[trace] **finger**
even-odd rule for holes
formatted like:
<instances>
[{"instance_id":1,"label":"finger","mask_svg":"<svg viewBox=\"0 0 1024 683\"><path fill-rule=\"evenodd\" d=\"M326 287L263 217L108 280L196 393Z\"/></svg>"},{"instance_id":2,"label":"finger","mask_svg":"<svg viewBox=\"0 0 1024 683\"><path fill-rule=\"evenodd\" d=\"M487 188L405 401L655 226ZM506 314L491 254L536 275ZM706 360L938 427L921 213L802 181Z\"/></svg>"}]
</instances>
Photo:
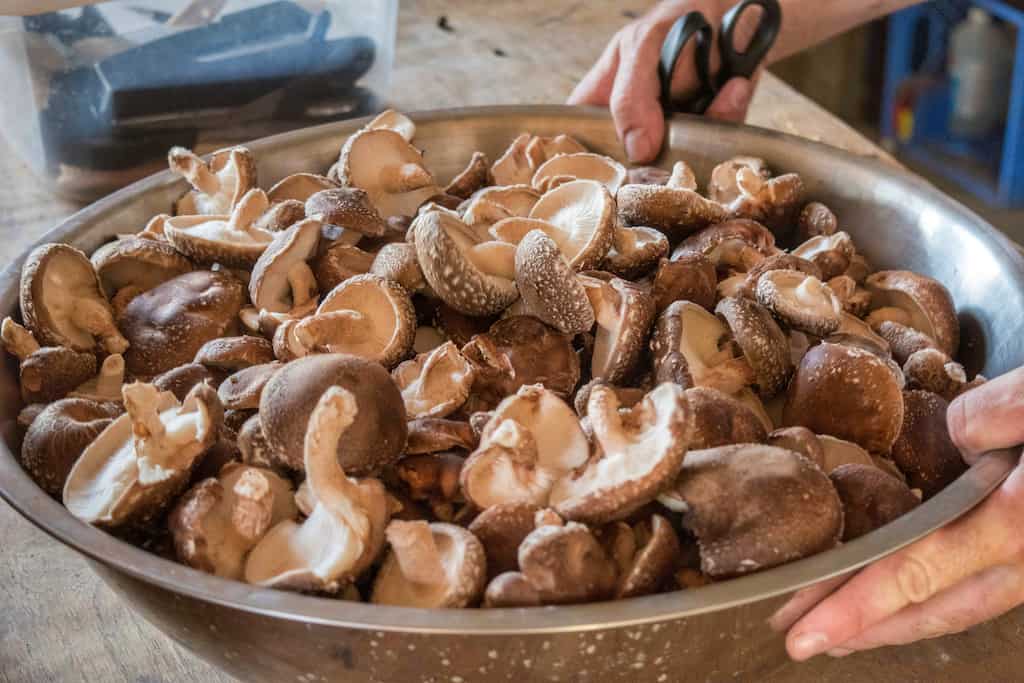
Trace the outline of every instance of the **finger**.
<instances>
[{"instance_id":1,"label":"finger","mask_svg":"<svg viewBox=\"0 0 1024 683\"><path fill-rule=\"evenodd\" d=\"M601 56L576 86L566 102L571 105L585 105L607 106L617 70L619 66L619 48L620 36L617 32L606 46Z\"/></svg>"},{"instance_id":2,"label":"finger","mask_svg":"<svg viewBox=\"0 0 1024 683\"><path fill-rule=\"evenodd\" d=\"M1000 615L1020 604L1024 598L1024 568L1014 565L1002 565L987 569L944 591L924 603L909 606L891 617L870 628L860 635L843 643L837 655L889 645L900 645L959 632Z\"/></svg>"},{"instance_id":3,"label":"finger","mask_svg":"<svg viewBox=\"0 0 1024 683\"><path fill-rule=\"evenodd\" d=\"M800 661L842 645L910 605L922 603L938 593L991 566L1008 562L1018 556L1022 545L1015 521L1024 505L1024 470L1019 466L995 493L968 515L863 570L833 595L821 603L791 629L787 637L787 648L792 658Z\"/></svg>"},{"instance_id":4,"label":"finger","mask_svg":"<svg viewBox=\"0 0 1024 683\"><path fill-rule=\"evenodd\" d=\"M818 603L831 594L840 586L852 577L852 573L847 573L818 583L798 591L768 619L768 625L774 632L782 632L786 631Z\"/></svg>"},{"instance_id":5,"label":"finger","mask_svg":"<svg viewBox=\"0 0 1024 683\"><path fill-rule=\"evenodd\" d=\"M736 77L729 80L718 93L705 114L714 119L741 123L745 120L754 89L753 81L740 77Z\"/></svg>"},{"instance_id":6,"label":"finger","mask_svg":"<svg viewBox=\"0 0 1024 683\"><path fill-rule=\"evenodd\" d=\"M1024 367L1014 371L987 382L976 388L957 397L950 405L947 411L947 423L951 438L970 464L983 452L1001 448L1007 448L1024 443Z\"/></svg>"},{"instance_id":7,"label":"finger","mask_svg":"<svg viewBox=\"0 0 1024 683\"><path fill-rule=\"evenodd\" d=\"M652 37L655 33L642 26L630 26L623 32L619 50L620 63L610 97L610 108L620 138L623 142L630 161L636 163L650 162L658 154L664 135L664 115L659 101L660 89L657 67L661 42L665 36Z\"/></svg>"}]
</instances>

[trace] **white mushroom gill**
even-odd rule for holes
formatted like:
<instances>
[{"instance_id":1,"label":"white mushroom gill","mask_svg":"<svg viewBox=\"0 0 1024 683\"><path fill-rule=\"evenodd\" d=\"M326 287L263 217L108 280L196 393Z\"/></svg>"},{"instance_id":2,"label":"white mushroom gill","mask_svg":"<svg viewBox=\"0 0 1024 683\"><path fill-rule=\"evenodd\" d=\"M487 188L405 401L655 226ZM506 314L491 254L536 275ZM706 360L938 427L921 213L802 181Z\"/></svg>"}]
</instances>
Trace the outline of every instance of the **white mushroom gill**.
<instances>
[{"instance_id":1,"label":"white mushroom gill","mask_svg":"<svg viewBox=\"0 0 1024 683\"><path fill-rule=\"evenodd\" d=\"M122 391L126 410L131 418L133 441L123 447L133 449L138 469L138 483L144 486L151 485L167 479L190 466L193 455L183 448L187 443L198 441L200 436L207 428L209 417L196 398L191 395L182 406L160 411L159 406L159 392L152 384L134 383L124 387Z\"/></svg>"}]
</instances>

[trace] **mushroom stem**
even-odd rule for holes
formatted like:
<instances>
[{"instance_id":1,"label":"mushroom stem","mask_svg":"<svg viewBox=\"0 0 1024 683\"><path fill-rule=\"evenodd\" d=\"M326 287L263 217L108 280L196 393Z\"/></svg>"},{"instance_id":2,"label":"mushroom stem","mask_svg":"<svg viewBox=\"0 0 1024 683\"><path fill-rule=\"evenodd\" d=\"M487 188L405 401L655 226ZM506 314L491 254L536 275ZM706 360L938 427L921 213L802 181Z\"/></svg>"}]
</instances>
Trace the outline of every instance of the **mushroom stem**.
<instances>
[{"instance_id":1,"label":"mushroom stem","mask_svg":"<svg viewBox=\"0 0 1024 683\"><path fill-rule=\"evenodd\" d=\"M352 342L359 341L368 330L369 320L357 311L342 309L313 315L303 319L296 324L294 331L295 339L306 349L312 351L325 349L331 345L347 341Z\"/></svg>"},{"instance_id":2,"label":"mushroom stem","mask_svg":"<svg viewBox=\"0 0 1024 683\"><path fill-rule=\"evenodd\" d=\"M191 151L181 147L173 147L169 153L169 161L172 169L181 175L198 191L208 195L217 193L220 188L220 182L218 178L209 168L206 163Z\"/></svg>"},{"instance_id":3,"label":"mushroom stem","mask_svg":"<svg viewBox=\"0 0 1024 683\"><path fill-rule=\"evenodd\" d=\"M125 407L131 419L133 436L138 440L158 439L166 434L165 424L161 421L157 407L158 403L158 392L153 385L140 382L136 382L122 387L122 395Z\"/></svg>"},{"instance_id":4,"label":"mushroom stem","mask_svg":"<svg viewBox=\"0 0 1024 683\"><path fill-rule=\"evenodd\" d=\"M265 192L257 187L246 193L239 201L232 211L227 224L228 229L245 233L249 232L253 224L269 207L269 201Z\"/></svg>"},{"instance_id":5,"label":"mushroom stem","mask_svg":"<svg viewBox=\"0 0 1024 683\"><path fill-rule=\"evenodd\" d=\"M736 173L736 186L742 193L751 196L757 195L763 188L765 181L761 174L749 166L742 166Z\"/></svg>"},{"instance_id":6,"label":"mushroom stem","mask_svg":"<svg viewBox=\"0 0 1024 683\"><path fill-rule=\"evenodd\" d=\"M25 359L41 347L31 332L8 316L4 318L0 327L0 341L7 352L21 360Z\"/></svg>"},{"instance_id":7,"label":"mushroom stem","mask_svg":"<svg viewBox=\"0 0 1024 683\"><path fill-rule=\"evenodd\" d=\"M399 165L386 166L380 170L380 185L388 194L394 194L408 192L428 186L433 182L432 175L422 166L412 162Z\"/></svg>"},{"instance_id":8,"label":"mushroom stem","mask_svg":"<svg viewBox=\"0 0 1024 683\"><path fill-rule=\"evenodd\" d=\"M406 579L413 583L431 585L441 584L446 580L445 570L429 524L424 521L403 521L398 520L390 522L386 530L386 538L391 545L401 572Z\"/></svg>"},{"instance_id":9,"label":"mushroom stem","mask_svg":"<svg viewBox=\"0 0 1024 683\"><path fill-rule=\"evenodd\" d=\"M253 543L262 537L270 527L274 502L274 492L266 476L258 470L249 468L239 477L232 489L235 498L231 513L232 524L236 531L247 541Z\"/></svg>"},{"instance_id":10,"label":"mushroom stem","mask_svg":"<svg viewBox=\"0 0 1024 683\"><path fill-rule=\"evenodd\" d=\"M666 183L668 187L695 191L697 188L697 184L694 172L690 166L682 161L677 161L673 166L671 175Z\"/></svg>"},{"instance_id":11,"label":"mushroom stem","mask_svg":"<svg viewBox=\"0 0 1024 683\"><path fill-rule=\"evenodd\" d=\"M70 320L77 327L94 336L101 338L105 349L112 353L121 353L127 349L128 343L117 328L110 311L105 302L89 296L81 296L74 299L70 314Z\"/></svg>"},{"instance_id":12,"label":"mushroom stem","mask_svg":"<svg viewBox=\"0 0 1024 683\"><path fill-rule=\"evenodd\" d=\"M537 444L531 432L516 420L512 419L503 419L488 438L489 443L507 450L510 459L519 464L530 466L535 465L538 459Z\"/></svg>"},{"instance_id":13,"label":"mushroom stem","mask_svg":"<svg viewBox=\"0 0 1024 683\"><path fill-rule=\"evenodd\" d=\"M97 378L96 387L96 394L104 396L117 396L124 382L125 372L125 362L122 354L112 354L104 360Z\"/></svg>"},{"instance_id":14,"label":"mushroom stem","mask_svg":"<svg viewBox=\"0 0 1024 683\"><path fill-rule=\"evenodd\" d=\"M618 397L613 389L604 385L598 385L593 388L588 402L587 414L590 419L591 426L595 441L607 452L620 452L629 446L623 436L624 432L622 416L619 412L620 403Z\"/></svg>"},{"instance_id":15,"label":"mushroom stem","mask_svg":"<svg viewBox=\"0 0 1024 683\"><path fill-rule=\"evenodd\" d=\"M305 261L300 261L291 267L287 274L287 279L291 290L292 304L293 308L304 304L315 298L318 291L317 284L313 271Z\"/></svg>"}]
</instances>

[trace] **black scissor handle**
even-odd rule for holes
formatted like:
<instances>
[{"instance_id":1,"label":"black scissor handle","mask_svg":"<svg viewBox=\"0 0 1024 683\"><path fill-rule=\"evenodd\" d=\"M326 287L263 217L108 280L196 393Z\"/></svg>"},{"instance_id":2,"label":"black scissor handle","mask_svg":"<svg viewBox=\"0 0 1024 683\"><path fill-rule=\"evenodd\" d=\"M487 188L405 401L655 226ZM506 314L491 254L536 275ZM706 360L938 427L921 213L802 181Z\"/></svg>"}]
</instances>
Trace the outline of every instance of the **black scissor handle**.
<instances>
[{"instance_id":1,"label":"black scissor handle","mask_svg":"<svg viewBox=\"0 0 1024 683\"><path fill-rule=\"evenodd\" d=\"M677 111L687 111L700 114L696 109L697 100L710 99L714 92L714 87L710 75L710 52L713 40L713 29L701 13L695 11L687 14L676 21L671 28L662 46L659 63L659 77L661 88L661 102L665 116L670 116ZM695 58L700 88L699 94L687 102L677 102L672 99L671 90L672 74L681 53L692 37L695 41Z\"/></svg>"},{"instance_id":2,"label":"black scissor handle","mask_svg":"<svg viewBox=\"0 0 1024 683\"><path fill-rule=\"evenodd\" d=\"M774 43L780 30L782 18L781 8L777 0L743 0L723 15L719 38L719 48L722 64L716 79L716 89L721 87L731 78L738 76L748 78L752 76ZM744 11L753 6L761 7L762 12L752 36L745 50L741 52L735 49L734 32Z\"/></svg>"}]
</instances>

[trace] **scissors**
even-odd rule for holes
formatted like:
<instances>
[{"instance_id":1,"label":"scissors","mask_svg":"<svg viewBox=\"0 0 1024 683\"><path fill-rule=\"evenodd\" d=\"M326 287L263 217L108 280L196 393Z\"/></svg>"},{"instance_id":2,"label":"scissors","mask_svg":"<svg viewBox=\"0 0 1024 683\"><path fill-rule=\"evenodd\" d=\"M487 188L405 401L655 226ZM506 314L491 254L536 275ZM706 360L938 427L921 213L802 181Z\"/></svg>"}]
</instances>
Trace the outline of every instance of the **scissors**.
<instances>
[{"instance_id":1,"label":"scissors","mask_svg":"<svg viewBox=\"0 0 1024 683\"><path fill-rule=\"evenodd\" d=\"M724 14L719 31L718 43L721 65L716 75L711 75L710 60L712 45L714 41L713 28L702 13L693 11L678 19L671 28L662 46L659 65L659 76L661 87L661 101L666 117L678 112L701 114L705 112L724 84L734 77L751 77L774 43L780 30L782 14L778 0L743 0ZM691 38L695 39L695 59L699 84L698 92L682 100L673 99L670 90L672 75L678 58ZM759 6L762 12L747 48L742 52L735 50L734 31L744 11L753 6Z\"/></svg>"}]
</instances>

